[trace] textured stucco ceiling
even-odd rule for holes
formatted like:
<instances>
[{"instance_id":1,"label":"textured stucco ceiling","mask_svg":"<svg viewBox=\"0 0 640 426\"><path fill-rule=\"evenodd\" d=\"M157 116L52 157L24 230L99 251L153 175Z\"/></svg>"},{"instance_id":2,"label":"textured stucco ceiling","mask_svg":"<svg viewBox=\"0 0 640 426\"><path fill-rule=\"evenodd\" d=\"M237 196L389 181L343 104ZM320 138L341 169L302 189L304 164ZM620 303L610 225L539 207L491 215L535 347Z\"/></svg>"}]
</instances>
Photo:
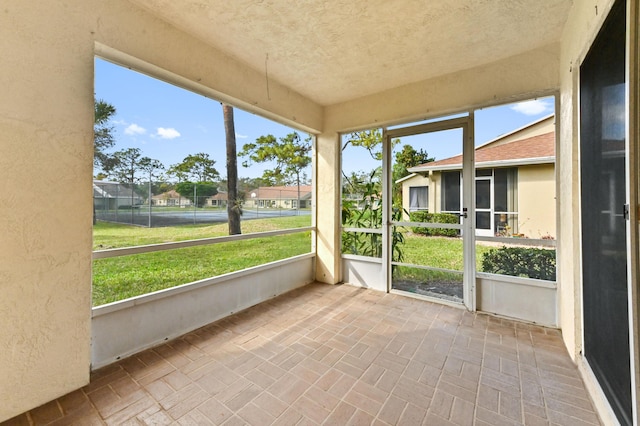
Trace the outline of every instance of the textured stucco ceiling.
<instances>
[{"instance_id":1,"label":"textured stucco ceiling","mask_svg":"<svg viewBox=\"0 0 640 426\"><path fill-rule=\"evenodd\" d=\"M223 51L233 57L322 105L334 104L410 83L492 62L557 42L573 0L300 0L131 0L176 27Z\"/></svg>"}]
</instances>

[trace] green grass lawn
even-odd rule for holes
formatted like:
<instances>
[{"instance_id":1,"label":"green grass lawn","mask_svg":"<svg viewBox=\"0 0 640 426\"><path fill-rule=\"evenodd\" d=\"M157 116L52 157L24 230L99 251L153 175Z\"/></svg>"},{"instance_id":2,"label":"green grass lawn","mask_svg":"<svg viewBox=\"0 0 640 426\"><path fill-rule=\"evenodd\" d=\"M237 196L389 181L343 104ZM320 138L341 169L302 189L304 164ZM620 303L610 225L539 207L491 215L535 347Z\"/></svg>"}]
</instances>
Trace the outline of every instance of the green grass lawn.
<instances>
[{"instance_id":1,"label":"green grass lawn","mask_svg":"<svg viewBox=\"0 0 640 426\"><path fill-rule=\"evenodd\" d=\"M93 249L98 250L179 241L224 236L228 235L228 227L226 223L210 225L185 225L169 227L150 228L133 226L123 224L99 222L94 226L93 237ZM243 234L310 226L310 216L292 216L283 217L242 221L242 230Z\"/></svg>"},{"instance_id":2,"label":"green grass lawn","mask_svg":"<svg viewBox=\"0 0 640 426\"><path fill-rule=\"evenodd\" d=\"M93 302L95 306L243 269L309 252L311 248L310 231L300 233L238 241L97 260L93 261ZM94 250L224 236L228 234L227 224L205 225L191 225L157 228L148 228L100 222L94 228ZM405 241L402 248L404 258L402 263L428 266L456 271L463 271L462 239L453 237L430 237L404 232ZM309 216L293 216L245 221L242 225L243 234L309 226ZM410 268L405 268L403 276L430 274L442 281L444 272L438 273ZM476 249L477 270L481 270L482 255L493 247L477 244Z\"/></svg>"},{"instance_id":3,"label":"green grass lawn","mask_svg":"<svg viewBox=\"0 0 640 426\"><path fill-rule=\"evenodd\" d=\"M408 263L418 265L423 265L440 268L458 271L463 271L463 242L461 238L453 237L427 237L416 234L406 233L403 248L404 259L402 263ZM481 270L482 255L493 247L476 244L476 264L477 270Z\"/></svg>"},{"instance_id":4,"label":"green grass lawn","mask_svg":"<svg viewBox=\"0 0 640 426\"><path fill-rule=\"evenodd\" d=\"M310 231L301 233L245 240L142 254L95 260L93 264L93 305L96 306L227 273L309 252L311 248ZM161 228L144 228L118 224L98 223L94 229L94 249L102 249L213 237L227 235L228 231L226 224L207 226L185 226ZM285 218L262 219L243 222L243 233L249 233L308 226L308 217L283 217Z\"/></svg>"}]
</instances>

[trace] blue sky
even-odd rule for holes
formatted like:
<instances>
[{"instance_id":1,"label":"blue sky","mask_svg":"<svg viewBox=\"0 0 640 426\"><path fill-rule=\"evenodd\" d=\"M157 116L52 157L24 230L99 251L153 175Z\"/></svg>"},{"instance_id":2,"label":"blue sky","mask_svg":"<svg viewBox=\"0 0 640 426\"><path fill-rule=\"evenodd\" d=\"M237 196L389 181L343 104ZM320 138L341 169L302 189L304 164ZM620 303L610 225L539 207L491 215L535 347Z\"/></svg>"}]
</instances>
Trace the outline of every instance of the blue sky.
<instances>
[{"instance_id":1,"label":"blue sky","mask_svg":"<svg viewBox=\"0 0 640 426\"><path fill-rule=\"evenodd\" d=\"M221 104L216 101L106 61L96 58L95 63L95 96L115 106L117 112L111 123L115 130L116 146L112 149L138 148L147 156L161 161L166 167L179 162L188 155L200 152L208 153L216 162L216 169L225 177L225 137ZM536 120L553 112L553 97L480 110L475 113L476 144L480 144ZM296 130L236 108L234 114L238 151L246 143L252 142L262 135L272 134L278 138ZM461 148L458 144L438 143L428 143L428 153L440 159L460 153ZM260 177L268 165L253 164L249 169L241 166L243 159L239 157L239 176L244 177ZM344 160L345 169L360 170L368 167L359 157L357 161L351 161L348 151Z\"/></svg>"},{"instance_id":2,"label":"blue sky","mask_svg":"<svg viewBox=\"0 0 640 426\"><path fill-rule=\"evenodd\" d=\"M117 109L112 121L116 143L113 149L140 148L144 155L161 161L166 167L179 162L188 155L200 152L208 153L216 162L215 167L224 177L226 161L225 137L222 108L219 102L103 60L95 59L95 98L105 100ZM272 134L277 137L283 137L295 130L259 116L234 108L237 150L241 150L245 143L252 142L262 135ZM245 177L259 177L267 166L255 164L248 168L241 167L243 159L239 158L239 175Z\"/></svg>"}]
</instances>

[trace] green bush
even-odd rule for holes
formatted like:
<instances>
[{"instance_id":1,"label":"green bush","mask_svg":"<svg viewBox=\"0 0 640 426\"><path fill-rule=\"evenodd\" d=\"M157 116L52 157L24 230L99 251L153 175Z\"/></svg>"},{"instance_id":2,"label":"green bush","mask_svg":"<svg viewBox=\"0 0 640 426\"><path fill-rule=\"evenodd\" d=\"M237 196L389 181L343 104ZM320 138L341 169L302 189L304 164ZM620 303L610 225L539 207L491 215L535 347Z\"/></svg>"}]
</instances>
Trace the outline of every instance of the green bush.
<instances>
[{"instance_id":1,"label":"green bush","mask_svg":"<svg viewBox=\"0 0 640 426\"><path fill-rule=\"evenodd\" d=\"M482 271L490 273L523 277L554 281L556 280L556 255L555 250L520 247L508 247L504 246L498 249L492 249L483 254L482 263Z\"/></svg>"},{"instance_id":2,"label":"green bush","mask_svg":"<svg viewBox=\"0 0 640 426\"><path fill-rule=\"evenodd\" d=\"M430 213L427 211L419 211L410 213L410 221L415 222L443 223L460 224L458 215L447 213ZM438 228L412 227L412 231L416 234L428 236L440 236L455 237L459 236L459 229Z\"/></svg>"}]
</instances>

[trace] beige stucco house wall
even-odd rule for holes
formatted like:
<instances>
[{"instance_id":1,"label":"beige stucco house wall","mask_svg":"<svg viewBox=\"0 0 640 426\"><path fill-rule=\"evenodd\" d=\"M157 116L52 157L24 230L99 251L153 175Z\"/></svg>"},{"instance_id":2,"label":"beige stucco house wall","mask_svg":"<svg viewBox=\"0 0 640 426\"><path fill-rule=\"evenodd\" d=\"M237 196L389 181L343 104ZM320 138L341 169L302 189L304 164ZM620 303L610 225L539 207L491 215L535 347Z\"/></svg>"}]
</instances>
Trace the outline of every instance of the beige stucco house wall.
<instances>
[{"instance_id":1,"label":"beige stucco house wall","mask_svg":"<svg viewBox=\"0 0 640 426\"><path fill-rule=\"evenodd\" d=\"M553 115L542 119L532 124L529 124L513 131L505 135L502 135L495 139L487 142L483 145L491 144L497 146L509 143L518 140L532 137L555 131L555 118Z\"/></svg>"},{"instance_id":2,"label":"beige stucco house wall","mask_svg":"<svg viewBox=\"0 0 640 426\"><path fill-rule=\"evenodd\" d=\"M555 119L553 114L513 130L509 133L479 145L475 149L476 169L490 171L504 168L517 169L516 185L513 189L517 195L516 206L509 210L517 214L517 228L512 229L514 233L523 234L529 238L556 237L555 169L554 165L555 141ZM442 202L443 193L442 180L442 172L447 171L462 172L462 155L457 155L416 166L409 169L412 174L396 182L402 185L402 203L405 211L411 211L410 187L427 186L429 194L429 211L437 213L443 211ZM487 229L478 233L486 236L498 233L498 229ZM498 212L497 207L493 206L492 217ZM492 188L496 181L492 178ZM406 212L405 219L409 220Z\"/></svg>"},{"instance_id":3,"label":"beige stucco house wall","mask_svg":"<svg viewBox=\"0 0 640 426\"><path fill-rule=\"evenodd\" d=\"M518 168L518 198L519 232L524 234L529 238L537 239L550 236L556 238L555 169L553 164L546 164L542 165L524 166Z\"/></svg>"},{"instance_id":4,"label":"beige stucco house wall","mask_svg":"<svg viewBox=\"0 0 640 426\"><path fill-rule=\"evenodd\" d=\"M406 212L410 212L410 188L415 187L429 187L430 184L429 177L418 174L412 174L398 181L397 183L401 183L403 215L405 220L410 220ZM432 211L434 205L429 198L428 202L429 210ZM430 193L428 193L428 197L430 198Z\"/></svg>"},{"instance_id":5,"label":"beige stucco house wall","mask_svg":"<svg viewBox=\"0 0 640 426\"><path fill-rule=\"evenodd\" d=\"M558 267L559 314L563 340L575 360L581 352L580 257L578 143L578 91L576 70L612 4L612 0L574 0L560 44L552 44L477 67L408 84L379 93L331 105L316 104L277 81L270 81L266 92L264 70L254 70L124 0L73 0L37 3L20 0L6 0L0 9L0 87L0 133L1 137L0 180L3 195L0 206L3 234L0 245L0 319L0 401L0 422L87 384L89 380L91 307L93 63L96 54L240 107L318 135L315 155L317 203L324 211L317 218L317 280L329 283L340 283L340 133L438 116L467 109L546 95L559 90L559 149L557 153L559 226ZM32 202L49 198L51 181L65 189L65 205Z\"/></svg>"},{"instance_id":6,"label":"beige stucco house wall","mask_svg":"<svg viewBox=\"0 0 640 426\"><path fill-rule=\"evenodd\" d=\"M518 193L519 233L525 234L529 238L556 237L555 176L554 164L518 166ZM409 197L409 187L429 186L429 212L441 212L441 196L442 192L441 181L441 172L431 171L428 178L418 173L402 181L403 208L406 212L410 212ZM405 221L410 219L405 212Z\"/></svg>"},{"instance_id":7,"label":"beige stucco house wall","mask_svg":"<svg viewBox=\"0 0 640 426\"><path fill-rule=\"evenodd\" d=\"M562 336L572 357L578 358L582 349L581 282L581 259L579 195L580 191L579 168L579 83L576 64L581 63L613 3L611 0L602 1L591 0L582 2L575 2L564 29L561 46L560 59L562 65L559 70L560 74L559 148L557 154L558 180L559 233L558 258L562 260L558 271L560 324L563 331Z\"/></svg>"}]
</instances>

